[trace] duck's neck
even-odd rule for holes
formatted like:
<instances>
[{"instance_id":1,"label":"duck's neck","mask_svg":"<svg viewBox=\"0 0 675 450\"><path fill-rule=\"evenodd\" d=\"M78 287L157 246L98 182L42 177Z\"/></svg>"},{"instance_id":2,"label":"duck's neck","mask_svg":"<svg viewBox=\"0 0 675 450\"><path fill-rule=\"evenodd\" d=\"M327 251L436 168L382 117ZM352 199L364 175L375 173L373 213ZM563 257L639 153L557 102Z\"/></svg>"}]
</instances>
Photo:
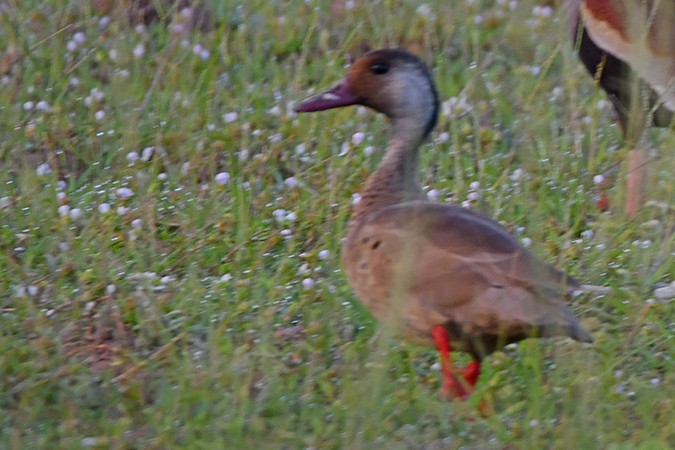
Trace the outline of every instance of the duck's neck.
<instances>
[{"instance_id":1,"label":"duck's neck","mask_svg":"<svg viewBox=\"0 0 675 450\"><path fill-rule=\"evenodd\" d=\"M385 207L411 200L424 198L422 193L415 181L419 148L425 139L427 134L425 127L402 119L392 119L392 126L394 133L389 143L385 156L375 172L371 174L367 181L359 203L351 221L356 222L366 214L371 213Z\"/></svg>"}]
</instances>

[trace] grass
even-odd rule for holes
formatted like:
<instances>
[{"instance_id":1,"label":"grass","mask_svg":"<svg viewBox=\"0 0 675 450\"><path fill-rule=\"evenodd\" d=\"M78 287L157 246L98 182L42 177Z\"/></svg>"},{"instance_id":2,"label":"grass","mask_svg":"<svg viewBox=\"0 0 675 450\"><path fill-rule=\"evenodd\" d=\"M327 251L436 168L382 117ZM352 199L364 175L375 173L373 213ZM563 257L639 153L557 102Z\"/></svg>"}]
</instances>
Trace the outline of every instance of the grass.
<instances>
[{"instance_id":1,"label":"grass","mask_svg":"<svg viewBox=\"0 0 675 450\"><path fill-rule=\"evenodd\" d=\"M6 2L1 11L0 40L6 50L0 62L0 184L0 448L626 448L665 449L674 446L673 300L655 300L654 289L673 281L675 135L669 130L650 131L649 204L630 222L621 216L624 148L607 102L573 55L559 11L536 9L530 1L502 5L491 2L215 2L204 5L213 28L180 34L185 15L167 3L155 2L169 23L130 24L120 9L104 11L82 1ZM596 339L594 346L581 346L564 339L525 342L489 357L476 394L465 404L439 399L440 378L434 350L408 345L381 328L356 301L341 272L339 255L353 195L376 165L386 142L385 121L372 113L353 109L296 117L292 103L341 79L346 63L366 49L401 45L417 50L431 65L446 109L422 155L420 183L443 200L485 210L530 244L537 254L588 283L611 287L611 295L578 297L572 306ZM601 189L606 189L613 209L602 214L594 207ZM592 177L604 173L610 187L596 187ZM481 400L493 411L484 418L475 411Z\"/></svg>"}]
</instances>

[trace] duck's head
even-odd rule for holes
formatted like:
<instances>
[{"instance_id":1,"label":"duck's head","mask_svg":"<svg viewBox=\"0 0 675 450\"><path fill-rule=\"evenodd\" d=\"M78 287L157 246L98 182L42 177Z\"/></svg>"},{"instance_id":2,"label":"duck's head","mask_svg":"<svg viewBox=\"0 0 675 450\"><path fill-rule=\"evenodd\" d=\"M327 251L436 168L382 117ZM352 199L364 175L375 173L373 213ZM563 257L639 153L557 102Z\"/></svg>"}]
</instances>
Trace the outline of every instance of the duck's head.
<instances>
[{"instance_id":1,"label":"duck's head","mask_svg":"<svg viewBox=\"0 0 675 450\"><path fill-rule=\"evenodd\" d=\"M423 130L423 135L429 133L436 123L438 112L438 96L429 69L419 58L401 49L382 49L368 53L355 61L342 82L329 90L306 99L296 107L296 112L312 112L353 105L363 105L382 113L395 122L407 122L407 124L418 124Z\"/></svg>"}]
</instances>

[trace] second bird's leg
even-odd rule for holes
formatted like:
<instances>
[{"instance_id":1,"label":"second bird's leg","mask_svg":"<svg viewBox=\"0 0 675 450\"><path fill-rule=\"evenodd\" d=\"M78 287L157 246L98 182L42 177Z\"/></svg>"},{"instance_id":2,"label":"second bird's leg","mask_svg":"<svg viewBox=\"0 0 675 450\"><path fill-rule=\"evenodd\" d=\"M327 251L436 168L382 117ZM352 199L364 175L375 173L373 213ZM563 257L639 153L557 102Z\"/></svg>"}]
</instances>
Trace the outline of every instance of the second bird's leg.
<instances>
[{"instance_id":1,"label":"second bird's leg","mask_svg":"<svg viewBox=\"0 0 675 450\"><path fill-rule=\"evenodd\" d=\"M630 151L628 154L626 190L626 194L625 213L628 218L632 218L638 211L642 205L644 193L644 189L646 169L646 158L643 150L638 148Z\"/></svg>"}]
</instances>

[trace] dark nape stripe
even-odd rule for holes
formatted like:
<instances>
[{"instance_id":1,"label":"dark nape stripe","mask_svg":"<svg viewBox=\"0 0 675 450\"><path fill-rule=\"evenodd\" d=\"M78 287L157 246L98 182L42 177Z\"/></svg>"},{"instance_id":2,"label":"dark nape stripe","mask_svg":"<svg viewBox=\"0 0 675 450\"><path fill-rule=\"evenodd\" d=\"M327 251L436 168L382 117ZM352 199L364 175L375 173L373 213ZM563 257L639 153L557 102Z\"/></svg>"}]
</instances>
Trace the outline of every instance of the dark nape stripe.
<instances>
[{"instance_id":1,"label":"dark nape stripe","mask_svg":"<svg viewBox=\"0 0 675 450\"><path fill-rule=\"evenodd\" d=\"M425 129L425 135L428 135L434 128L437 124L440 106L439 101L439 97L435 85L434 80L425 65L425 70L429 78L429 82L430 86L433 96L433 109L432 114L427 123Z\"/></svg>"}]
</instances>

